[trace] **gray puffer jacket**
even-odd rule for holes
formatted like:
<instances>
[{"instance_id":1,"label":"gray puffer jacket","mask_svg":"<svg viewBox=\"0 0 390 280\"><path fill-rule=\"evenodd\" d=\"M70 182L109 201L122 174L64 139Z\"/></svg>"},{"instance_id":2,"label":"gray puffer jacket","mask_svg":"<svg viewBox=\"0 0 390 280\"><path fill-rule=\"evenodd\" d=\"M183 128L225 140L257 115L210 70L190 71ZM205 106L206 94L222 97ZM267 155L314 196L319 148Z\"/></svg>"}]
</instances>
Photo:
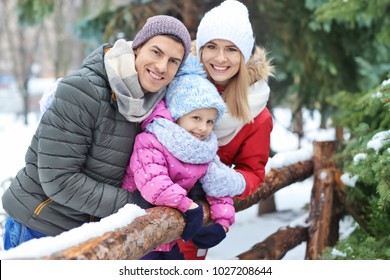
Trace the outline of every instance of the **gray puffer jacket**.
<instances>
[{"instance_id":1,"label":"gray puffer jacket","mask_svg":"<svg viewBox=\"0 0 390 280\"><path fill-rule=\"evenodd\" d=\"M134 202L131 195L127 190L119 188L132 151L134 139L139 129L137 123L130 123L119 113L116 104L112 99L112 93L104 67L103 56L106 45L101 47L86 58L80 70L62 80L57 89L55 97L51 106L43 116L26 154L26 167L21 169L2 198L3 207L10 216L31 228L48 235L52 236L79 226L87 222L98 220L116 212L126 204Z\"/></svg>"}]
</instances>

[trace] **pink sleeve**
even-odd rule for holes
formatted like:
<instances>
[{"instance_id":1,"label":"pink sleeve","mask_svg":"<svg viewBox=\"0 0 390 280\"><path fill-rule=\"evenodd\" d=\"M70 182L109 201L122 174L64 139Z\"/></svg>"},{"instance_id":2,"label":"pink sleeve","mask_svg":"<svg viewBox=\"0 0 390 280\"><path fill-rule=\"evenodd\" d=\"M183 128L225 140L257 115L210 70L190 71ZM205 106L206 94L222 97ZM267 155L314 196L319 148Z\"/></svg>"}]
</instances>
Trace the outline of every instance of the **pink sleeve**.
<instances>
[{"instance_id":1,"label":"pink sleeve","mask_svg":"<svg viewBox=\"0 0 390 280\"><path fill-rule=\"evenodd\" d=\"M133 192L137 189L134 182L134 175L131 170L130 166L129 164L126 170L125 175L124 175L122 183L121 188L124 189L128 190L129 192Z\"/></svg>"},{"instance_id":2,"label":"pink sleeve","mask_svg":"<svg viewBox=\"0 0 390 280\"><path fill-rule=\"evenodd\" d=\"M214 223L218 223L227 228L228 229L235 221L235 211L233 198L229 197L218 197L205 196L208 201L210 205L211 218Z\"/></svg>"},{"instance_id":3,"label":"pink sleeve","mask_svg":"<svg viewBox=\"0 0 390 280\"><path fill-rule=\"evenodd\" d=\"M134 180L136 188L139 190L143 198L153 205L173 207L183 212L187 211L192 203L192 200L187 197L188 192L179 185L173 182L172 181L169 175L169 167L165 159L164 148L154 135L147 133L143 133L137 136L133 154L130 160L131 169L134 175Z\"/></svg>"}]
</instances>

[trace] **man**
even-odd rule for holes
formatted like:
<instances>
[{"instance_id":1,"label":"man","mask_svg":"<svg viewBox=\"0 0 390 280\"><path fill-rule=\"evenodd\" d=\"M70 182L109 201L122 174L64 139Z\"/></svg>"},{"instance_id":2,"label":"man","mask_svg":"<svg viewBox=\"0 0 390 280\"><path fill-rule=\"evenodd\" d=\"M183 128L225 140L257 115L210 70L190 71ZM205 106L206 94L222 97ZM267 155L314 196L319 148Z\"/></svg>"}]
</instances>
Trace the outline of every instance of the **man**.
<instances>
[{"instance_id":1,"label":"man","mask_svg":"<svg viewBox=\"0 0 390 280\"><path fill-rule=\"evenodd\" d=\"M133 198L130 192L120 188L122 179L132 151L134 139L139 131L139 123L151 113L156 105L165 96L165 87L171 82L177 71L189 54L191 46L190 36L184 25L175 18L167 16L150 17L133 41L118 40L113 46L108 44L101 46L85 59L80 70L62 79L57 88L53 102L42 118L26 154L26 166L20 170L2 198L3 207L8 215L5 228L4 249L15 247L29 239L52 236L79 226L86 222L97 221L116 212L127 203L133 203Z\"/></svg>"}]
</instances>

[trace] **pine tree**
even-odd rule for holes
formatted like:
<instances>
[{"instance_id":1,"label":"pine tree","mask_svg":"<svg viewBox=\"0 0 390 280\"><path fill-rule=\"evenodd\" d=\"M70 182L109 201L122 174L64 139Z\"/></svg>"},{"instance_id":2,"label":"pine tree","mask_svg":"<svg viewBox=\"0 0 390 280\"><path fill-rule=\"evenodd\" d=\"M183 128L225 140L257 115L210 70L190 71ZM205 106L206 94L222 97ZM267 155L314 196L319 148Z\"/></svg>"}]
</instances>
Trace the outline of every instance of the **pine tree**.
<instances>
[{"instance_id":1,"label":"pine tree","mask_svg":"<svg viewBox=\"0 0 390 280\"><path fill-rule=\"evenodd\" d=\"M271 80L272 95L271 100L274 106L278 104L295 105L298 109L303 107L313 110L320 110L322 117L322 127L326 126L326 121L336 108L326 101L331 96L340 91L347 91L351 94L366 91L380 83L386 76L389 68L390 54L390 20L388 16L390 5L390 0L304 0L296 0L282 1L264 0L256 2L257 9L251 9L252 20L258 44L264 45L270 52L270 56L274 58L276 69L276 80Z\"/></svg>"},{"instance_id":2,"label":"pine tree","mask_svg":"<svg viewBox=\"0 0 390 280\"><path fill-rule=\"evenodd\" d=\"M377 88L362 95L358 98L344 92L337 95L332 101L339 107L341 113L334 117L334 122L344 127L350 133L350 137L338 157L339 161L343 166L343 170L356 179L356 183L347 183L346 189L349 203L359 215L359 225L351 236L345 240L341 240L335 248L343 254L334 254L332 249L327 249L322 258L329 259L390 259L390 167L390 78L384 82Z\"/></svg>"}]
</instances>

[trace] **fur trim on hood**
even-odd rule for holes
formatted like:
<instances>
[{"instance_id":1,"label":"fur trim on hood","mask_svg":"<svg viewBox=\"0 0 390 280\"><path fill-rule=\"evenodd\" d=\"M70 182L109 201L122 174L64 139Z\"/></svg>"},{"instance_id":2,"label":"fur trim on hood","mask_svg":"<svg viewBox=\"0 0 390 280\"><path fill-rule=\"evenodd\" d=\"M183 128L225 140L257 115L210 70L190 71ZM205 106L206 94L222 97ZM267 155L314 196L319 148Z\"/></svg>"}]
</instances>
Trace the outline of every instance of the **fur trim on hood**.
<instances>
[{"instance_id":1,"label":"fur trim on hood","mask_svg":"<svg viewBox=\"0 0 390 280\"><path fill-rule=\"evenodd\" d=\"M267 58L267 51L263 48L259 46L256 46L256 48L255 52L249 61L248 60L247 66L250 78L250 85L252 85L257 81L263 80L268 81L268 78L274 76L274 67L271 62L273 61Z\"/></svg>"}]
</instances>

